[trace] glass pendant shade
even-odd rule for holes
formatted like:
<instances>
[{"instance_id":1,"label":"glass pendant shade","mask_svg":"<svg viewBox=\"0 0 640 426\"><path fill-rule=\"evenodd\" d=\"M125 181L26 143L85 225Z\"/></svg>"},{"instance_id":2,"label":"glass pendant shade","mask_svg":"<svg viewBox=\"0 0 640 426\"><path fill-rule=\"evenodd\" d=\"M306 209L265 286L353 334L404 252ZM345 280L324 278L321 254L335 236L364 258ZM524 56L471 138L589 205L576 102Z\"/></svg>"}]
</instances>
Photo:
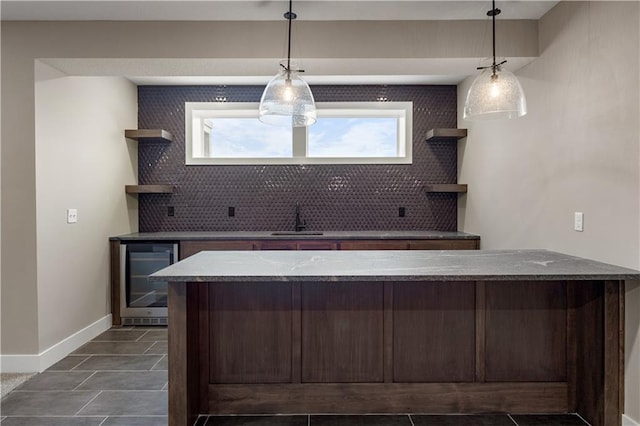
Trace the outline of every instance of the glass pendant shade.
<instances>
[{"instance_id":1,"label":"glass pendant shade","mask_svg":"<svg viewBox=\"0 0 640 426\"><path fill-rule=\"evenodd\" d=\"M303 127L311 125L315 123L317 119L316 110L313 96L309 85L301 78L296 70L290 70L282 69L268 84L264 91L260 102L259 111L259 120L267 124L286 127Z\"/></svg>"},{"instance_id":2,"label":"glass pendant shade","mask_svg":"<svg viewBox=\"0 0 640 426\"><path fill-rule=\"evenodd\" d=\"M522 87L514 74L496 65L495 73L493 67L487 67L474 80L467 94L463 116L466 120L481 120L505 118L510 119L524 116L527 112L526 101Z\"/></svg>"}]
</instances>

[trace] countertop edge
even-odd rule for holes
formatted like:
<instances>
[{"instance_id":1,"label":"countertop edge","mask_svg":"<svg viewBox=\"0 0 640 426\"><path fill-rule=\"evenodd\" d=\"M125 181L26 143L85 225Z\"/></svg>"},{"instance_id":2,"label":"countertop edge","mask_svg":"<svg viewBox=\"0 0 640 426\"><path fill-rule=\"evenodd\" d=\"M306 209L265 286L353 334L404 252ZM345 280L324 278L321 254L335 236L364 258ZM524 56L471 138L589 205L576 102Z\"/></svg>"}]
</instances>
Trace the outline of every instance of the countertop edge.
<instances>
[{"instance_id":1,"label":"countertop edge","mask_svg":"<svg viewBox=\"0 0 640 426\"><path fill-rule=\"evenodd\" d=\"M448 276L438 275L431 276L417 275L387 276L368 276L364 275L354 276L266 276L244 276L240 277L224 276L173 276L169 277L163 276L149 276L149 280L156 281L196 283L211 282L253 282L258 283L263 282L280 282L284 283L293 282L335 282L335 284L353 282L426 282L495 281L609 281L640 280L640 274L582 275L563 274L553 275L508 275L493 274L489 275L452 275Z\"/></svg>"},{"instance_id":2,"label":"countertop edge","mask_svg":"<svg viewBox=\"0 0 640 426\"><path fill-rule=\"evenodd\" d=\"M342 239L357 240L405 240L409 239L422 240L480 240L479 235L453 231L339 231L325 231L323 235L312 235L308 234L294 235L272 235L272 231L247 231L231 232L205 232L145 233L136 233L109 237L109 241L184 241L215 240L222 241L233 240L237 241L246 240L338 240Z\"/></svg>"},{"instance_id":3,"label":"countertop edge","mask_svg":"<svg viewBox=\"0 0 640 426\"><path fill-rule=\"evenodd\" d=\"M151 275L150 279L157 281L182 282L311 282L341 282L464 281L607 281L640 280L640 271L583 258L541 249L526 249L522 250L437 250L301 251L282 252L276 251L203 251Z\"/></svg>"}]
</instances>

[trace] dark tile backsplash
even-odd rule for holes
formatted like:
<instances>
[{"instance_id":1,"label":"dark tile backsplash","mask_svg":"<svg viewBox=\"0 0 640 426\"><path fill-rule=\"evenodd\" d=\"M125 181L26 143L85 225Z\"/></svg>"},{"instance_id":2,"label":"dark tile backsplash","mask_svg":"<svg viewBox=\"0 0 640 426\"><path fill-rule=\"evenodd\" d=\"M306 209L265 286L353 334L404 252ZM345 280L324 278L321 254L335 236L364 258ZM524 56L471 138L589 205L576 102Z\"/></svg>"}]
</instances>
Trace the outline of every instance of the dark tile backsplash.
<instances>
[{"instance_id":1,"label":"dark tile backsplash","mask_svg":"<svg viewBox=\"0 0 640 426\"><path fill-rule=\"evenodd\" d=\"M138 87L139 109L139 128L164 128L174 135L174 143L139 143L139 184L172 184L175 188L174 194L139 194L139 227L141 232L168 231L241 231L292 230L294 226L294 205L299 202L309 230L432 230L455 231L457 227L457 194L425 194L424 185L431 183L455 183L457 176L457 144L444 142L425 142L426 132L432 128L455 128L457 118L456 86L414 86L358 85L354 86L312 86L315 101L413 101L413 165L329 165L185 166L184 102L214 102L219 98L231 102L259 102L264 86L142 86ZM235 207L235 216L228 217L229 207ZM405 217L399 217L399 207L405 207ZM174 216L167 215L170 205L174 208Z\"/></svg>"}]
</instances>

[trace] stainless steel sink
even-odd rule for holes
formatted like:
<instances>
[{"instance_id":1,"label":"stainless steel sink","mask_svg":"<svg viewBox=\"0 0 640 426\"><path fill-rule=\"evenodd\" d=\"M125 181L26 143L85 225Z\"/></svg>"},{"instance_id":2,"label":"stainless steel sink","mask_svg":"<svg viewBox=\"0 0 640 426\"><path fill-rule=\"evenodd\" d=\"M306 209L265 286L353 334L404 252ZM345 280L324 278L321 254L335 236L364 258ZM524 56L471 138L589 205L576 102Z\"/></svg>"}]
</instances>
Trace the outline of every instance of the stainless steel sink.
<instances>
[{"instance_id":1,"label":"stainless steel sink","mask_svg":"<svg viewBox=\"0 0 640 426\"><path fill-rule=\"evenodd\" d=\"M271 235L276 236L286 236L305 235L323 235L323 231L276 231L271 233Z\"/></svg>"}]
</instances>

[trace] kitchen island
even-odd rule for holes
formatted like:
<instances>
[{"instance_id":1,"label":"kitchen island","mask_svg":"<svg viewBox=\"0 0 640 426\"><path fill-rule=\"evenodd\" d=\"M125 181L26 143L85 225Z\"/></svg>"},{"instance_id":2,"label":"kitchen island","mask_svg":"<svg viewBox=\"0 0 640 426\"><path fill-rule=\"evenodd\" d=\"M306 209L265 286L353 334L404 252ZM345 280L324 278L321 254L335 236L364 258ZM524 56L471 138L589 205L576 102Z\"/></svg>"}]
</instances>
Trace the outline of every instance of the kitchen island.
<instances>
[{"instance_id":1,"label":"kitchen island","mask_svg":"<svg viewBox=\"0 0 640 426\"><path fill-rule=\"evenodd\" d=\"M172 426L193 424L198 414L301 413L578 413L593 425L619 425L623 410L624 280L640 280L640 272L544 250L466 251L375 251L201 252L152 275L151 279L169 281L169 419Z\"/></svg>"}]
</instances>

